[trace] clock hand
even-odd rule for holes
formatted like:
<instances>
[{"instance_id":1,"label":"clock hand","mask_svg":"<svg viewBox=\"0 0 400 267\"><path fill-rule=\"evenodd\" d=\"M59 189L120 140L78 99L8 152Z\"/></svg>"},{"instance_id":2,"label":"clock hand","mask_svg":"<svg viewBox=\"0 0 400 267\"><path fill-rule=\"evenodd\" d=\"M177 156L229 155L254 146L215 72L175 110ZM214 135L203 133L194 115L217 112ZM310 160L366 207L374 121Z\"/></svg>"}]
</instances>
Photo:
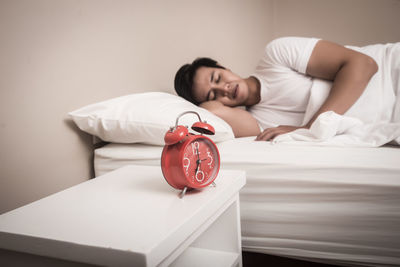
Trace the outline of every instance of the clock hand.
<instances>
[{"instance_id":1,"label":"clock hand","mask_svg":"<svg viewBox=\"0 0 400 267\"><path fill-rule=\"evenodd\" d=\"M201 161L200 159L198 147L196 147L196 152L197 156L196 165L195 174L197 174Z\"/></svg>"},{"instance_id":2,"label":"clock hand","mask_svg":"<svg viewBox=\"0 0 400 267\"><path fill-rule=\"evenodd\" d=\"M202 170L201 169L201 162L207 159L199 159L196 161L196 165L197 164L195 173L197 174L198 169Z\"/></svg>"},{"instance_id":3,"label":"clock hand","mask_svg":"<svg viewBox=\"0 0 400 267\"><path fill-rule=\"evenodd\" d=\"M200 157L198 147L196 147L197 154L196 152L197 156L199 162L200 161Z\"/></svg>"}]
</instances>

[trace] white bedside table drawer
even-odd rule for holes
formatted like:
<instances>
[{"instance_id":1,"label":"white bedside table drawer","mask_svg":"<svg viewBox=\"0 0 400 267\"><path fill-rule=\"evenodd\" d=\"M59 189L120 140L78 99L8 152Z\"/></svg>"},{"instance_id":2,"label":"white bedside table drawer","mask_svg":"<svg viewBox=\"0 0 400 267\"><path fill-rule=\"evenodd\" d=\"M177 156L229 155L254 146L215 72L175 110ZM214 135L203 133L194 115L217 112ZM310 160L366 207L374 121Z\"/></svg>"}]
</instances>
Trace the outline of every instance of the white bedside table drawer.
<instances>
[{"instance_id":1,"label":"white bedside table drawer","mask_svg":"<svg viewBox=\"0 0 400 267\"><path fill-rule=\"evenodd\" d=\"M66 260L92 264L119 266L150 266L178 264L188 258L194 258L202 252L209 252L205 258L210 259L212 254L218 262L220 255L237 255L236 263L241 265L241 254L238 192L245 183L245 172L221 170L216 182L217 186L187 193L183 199L178 198L179 192L169 186L164 179L160 167L128 166L73 187L0 216L0 248Z\"/></svg>"}]
</instances>

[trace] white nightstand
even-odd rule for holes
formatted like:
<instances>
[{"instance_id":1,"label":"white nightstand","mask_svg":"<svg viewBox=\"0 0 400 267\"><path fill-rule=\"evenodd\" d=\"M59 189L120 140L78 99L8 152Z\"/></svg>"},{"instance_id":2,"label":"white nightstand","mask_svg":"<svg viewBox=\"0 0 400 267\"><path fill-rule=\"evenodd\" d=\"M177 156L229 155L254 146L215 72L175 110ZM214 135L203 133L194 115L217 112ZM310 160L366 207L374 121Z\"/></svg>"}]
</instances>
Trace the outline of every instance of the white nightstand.
<instances>
[{"instance_id":1,"label":"white nightstand","mask_svg":"<svg viewBox=\"0 0 400 267\"><path fill-rule=\"evenodd\" d=\"M182 199L178 197L179 191L171 188L163 178L160 167L134 166L127 166L4 214L0 216L0 245L5 256L9 250L43 256L47 258L36 256L37 260L53 258L53 266L60 259L75 262L99 265L120 266L241 266L241 246L239 200L238 192L245 185L245 172L221 170L216 180L217 187L210 186L200 191L190 191Z\"/></svg>"}]
</instances>

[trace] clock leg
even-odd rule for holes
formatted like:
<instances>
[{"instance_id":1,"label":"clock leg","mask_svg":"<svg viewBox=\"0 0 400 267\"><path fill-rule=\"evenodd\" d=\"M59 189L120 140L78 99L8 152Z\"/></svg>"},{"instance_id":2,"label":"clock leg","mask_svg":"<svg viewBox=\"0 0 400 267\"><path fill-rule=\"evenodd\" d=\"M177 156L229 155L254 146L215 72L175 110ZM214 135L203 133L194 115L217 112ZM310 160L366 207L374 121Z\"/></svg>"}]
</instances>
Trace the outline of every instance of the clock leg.
<instances>
[{"instance_id":1,"label":"clock leg","mask_svg":"<svg viewBox=\"0 0 400 267\"><path fill-rule=\"evenodd\" d=\"M212 186L216 187L216 183L214 182L212 182Z\"/></svg>"},{"instance_id":2,"label":"clock leg","mask_svg":"<svg viewBox=\"0 0 400 267\"><path fill-rule=\"evenodd\" d=\"M181 192L179 197L182 198L183 198L188 188L186 187L184 187L184 188Z\"/></svg>"}]
</instances>

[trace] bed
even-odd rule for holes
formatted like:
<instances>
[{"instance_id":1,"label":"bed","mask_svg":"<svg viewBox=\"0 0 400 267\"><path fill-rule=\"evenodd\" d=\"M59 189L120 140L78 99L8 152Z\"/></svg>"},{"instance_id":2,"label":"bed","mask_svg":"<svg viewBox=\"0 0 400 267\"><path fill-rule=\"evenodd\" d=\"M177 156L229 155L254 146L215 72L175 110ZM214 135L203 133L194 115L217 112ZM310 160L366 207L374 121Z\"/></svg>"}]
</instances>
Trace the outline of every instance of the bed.
<instances>
[{"instance_id":1,"label":"bed","mask_svg":"<svg viewBox=\"0 0 400 267\"><path fill-rule=\"evenodd\" d=\"M182 112L193 111L215 128L216 135L210 136L219 148L222 168L246 170L247 182L240 194L242 237L242 246L245 251L254 252L346 266L400 266L400 146L381 145L400 137L400 123L363 125L349 118L330 113L320 115L309 130L301 132L294 131L287 140L268 142L254 142L254 137L234 138L231 127L224 121L210 112L172 94L157 92L150 92L124 96L89 105L69 114L80 129L109 143L94 150L94 174L98 176L128 164L159 166L165 133L177 123L188 126L198 120L194 114L181 117Z\"/></svg>"},{"instance_id":2,"label":"bed","mask_svg":"<svg viewBox=\"0 0 400 267\"><path fill-rule=\"evenodd\" d=\"M240 194L242 235L243 250L281 256L298 258L312 261L349 266L400 266L400 148L388 146L376 148L365 148L327 147L296 145L276 144L269 142L256 142L253 137L231 139L217 143L221 156L221 168L246 170L248 182ZM94 157L94 164L96 176L103 174L128 164L160 166L162 146L139 144L123 144L111 143L95 150Z\"/></svg>"}]
</instances>

